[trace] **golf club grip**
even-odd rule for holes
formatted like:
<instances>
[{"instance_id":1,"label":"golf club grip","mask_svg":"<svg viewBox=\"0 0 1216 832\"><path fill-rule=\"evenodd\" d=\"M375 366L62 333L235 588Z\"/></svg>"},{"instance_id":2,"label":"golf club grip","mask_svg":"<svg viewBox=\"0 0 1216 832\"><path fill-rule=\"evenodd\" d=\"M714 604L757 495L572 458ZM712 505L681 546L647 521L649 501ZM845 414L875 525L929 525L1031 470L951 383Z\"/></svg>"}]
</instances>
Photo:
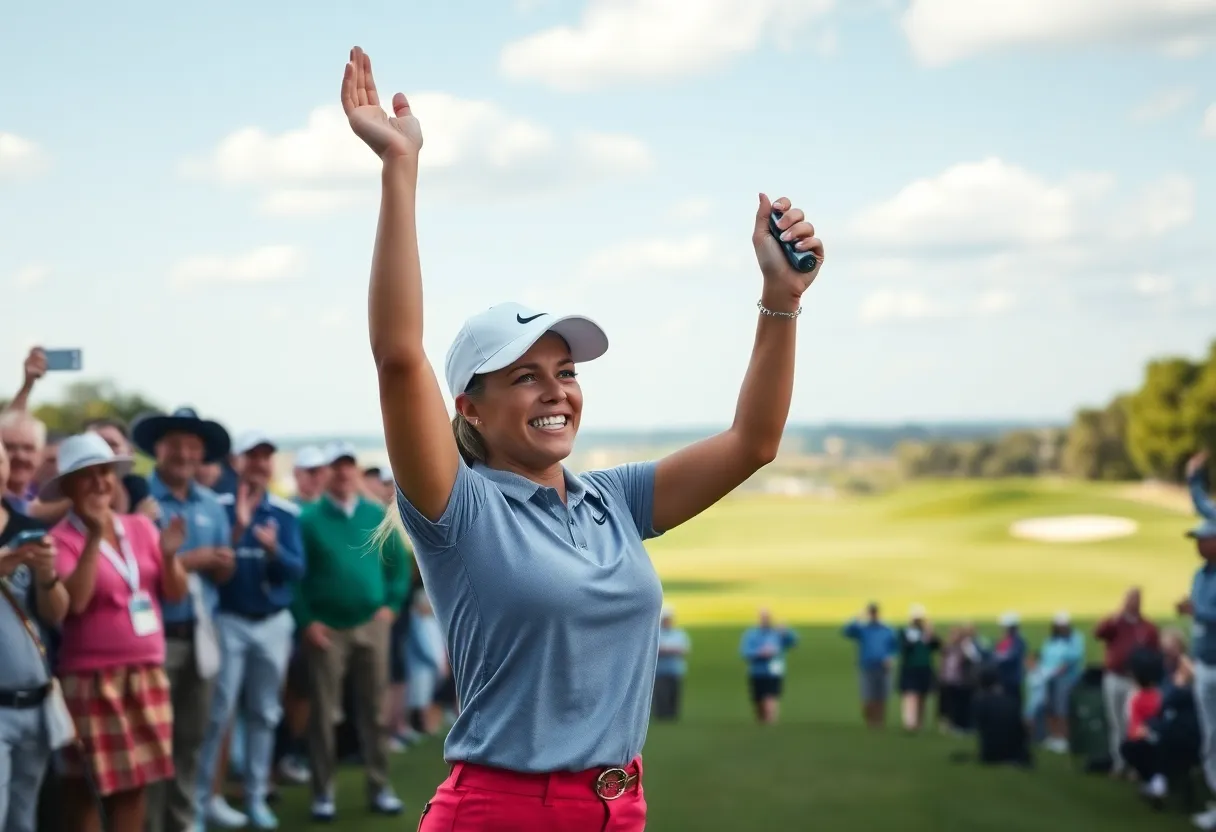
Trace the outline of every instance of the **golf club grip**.
<instances>
[{"instance_id":1,"label":"golf club grip","mask_svg":"<svg viewBox=\"0 0 1216 832\"><path fill-rule=\"evenodd\" d=\"M817 258L811 251L799 251L795 249L793 242L787 242L780 239L782 232L778 227L777 222L783 214L775 209L770 212L769 225L770 232L783 249L787 259L793 268L802 273L808 273L814 270L818 264Z\"/></svg>"}]
</instances>

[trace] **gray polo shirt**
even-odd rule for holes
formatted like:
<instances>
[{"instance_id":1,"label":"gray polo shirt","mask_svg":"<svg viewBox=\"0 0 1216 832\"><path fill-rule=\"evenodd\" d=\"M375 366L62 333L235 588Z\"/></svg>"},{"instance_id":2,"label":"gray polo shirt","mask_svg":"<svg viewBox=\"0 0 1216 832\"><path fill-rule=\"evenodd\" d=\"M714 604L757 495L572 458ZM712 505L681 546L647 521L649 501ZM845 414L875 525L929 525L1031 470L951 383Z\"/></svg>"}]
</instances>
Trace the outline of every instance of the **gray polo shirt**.
<instances>
[{"instance_id":1,"label":"gray polo shirt","mask_svg":"<svg viewBox=\"0 0 1216 832\"><path fill-rule=\"evenodd\" d=\"M445 742L445 758L525 772L575 771L626 764L640 753L646 736L656 663L663 589L642 542L658 535L652 524L655 463L634 463L577 476L566 470L567 503L563 504L555 491L513 473L461 463L447 509L437 523L428 521L398 492L398 502L427 591L446 637L462 709Z\"/></svg>"},{"instance_id":2,"label":"gray polo shirt","mask_svg":"<svg viewBox=\"0 0 1216 832\"><path fill-rule=\"evenodd\" d=\"M6 599L0 594L0 691L25 691L40 688L49 682L47 668L40 652L35 645L21 619ZM14 598L37 628L37 619L31 606L33 577L29 568L22 564L5 581Z\"/></svg>"}]
</instances>

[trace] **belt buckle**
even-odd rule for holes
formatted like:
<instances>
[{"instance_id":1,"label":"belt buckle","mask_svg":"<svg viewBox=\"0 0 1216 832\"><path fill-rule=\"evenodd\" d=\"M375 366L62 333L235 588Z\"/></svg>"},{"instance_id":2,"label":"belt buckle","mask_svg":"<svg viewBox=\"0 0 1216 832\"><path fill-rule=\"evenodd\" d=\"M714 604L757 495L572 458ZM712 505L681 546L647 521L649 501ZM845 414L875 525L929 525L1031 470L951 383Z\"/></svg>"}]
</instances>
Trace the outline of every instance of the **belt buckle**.
<instances>
[{"instance_id":1,"label":"belt buckle","mask_svg":"<svg viewBox=\"0 0 1216 832\"><path fill-rule=\"evenodd\" d=\"M630 780L629 774L623 768L608 768L597 777L596 784L596 792L599 797L605 800L614 800L620 798L626 793Z\"/></svg>"}]
</instances>

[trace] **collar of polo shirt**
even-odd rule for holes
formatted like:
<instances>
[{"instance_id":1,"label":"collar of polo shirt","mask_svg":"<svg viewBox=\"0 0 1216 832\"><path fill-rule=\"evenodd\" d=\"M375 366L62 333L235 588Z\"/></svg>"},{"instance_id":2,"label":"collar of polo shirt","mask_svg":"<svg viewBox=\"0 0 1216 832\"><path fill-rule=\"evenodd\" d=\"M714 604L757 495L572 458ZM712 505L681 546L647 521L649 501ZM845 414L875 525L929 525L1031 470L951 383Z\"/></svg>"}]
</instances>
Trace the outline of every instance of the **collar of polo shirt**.
<instances>
[{"instance_id":1,"label":"collar of polo shirt","mask_svg":"<svg viewBox=\"0 0 1216 832\"><path fill-rule=\"evenodd\" d=\"M474 462L473 470L492 481L503 495L518 502L527 502L540 490L548 488L518 474L508 471L490 468L479 462ZM567 469L563 467L567 493L567 504L572 508L580 504L585 497L590 497L602 505L604 501L598 491Z\"/></svg>"}]
</instances>

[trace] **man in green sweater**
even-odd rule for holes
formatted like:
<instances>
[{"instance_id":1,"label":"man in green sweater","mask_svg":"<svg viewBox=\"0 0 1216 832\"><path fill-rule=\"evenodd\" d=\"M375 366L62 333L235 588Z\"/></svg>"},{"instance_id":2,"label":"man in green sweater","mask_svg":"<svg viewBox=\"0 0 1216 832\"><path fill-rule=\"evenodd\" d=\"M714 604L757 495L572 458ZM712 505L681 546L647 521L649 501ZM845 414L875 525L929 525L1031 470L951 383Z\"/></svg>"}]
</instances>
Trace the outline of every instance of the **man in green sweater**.
<instances>
[{"instance_id":1,"label":"man in green sweater","mask_svg":"<svg viewBox=\"0 0 1216 832\"><path fill-rule=\"evenodd\" d=\"M341 714L343 677L350 670L355 691L354 712L359 743L367 774L369 807L372 813L398 815L405 808L389 784L387 766L388 736L380 722L387 683L391 626L408 593L413 556L396 535L379 551L370 550L369 540L385 513L385 508L360 496L360 474L352 447L335 444L327 453L331 468L327 489L322 498L303 509L300 520L306 561L305 577L295 594L294 615L301 632L311 686L309 739L313 796L312 815L318 821L334 820L335 725Z\"/></svg>"}]
</instances>

